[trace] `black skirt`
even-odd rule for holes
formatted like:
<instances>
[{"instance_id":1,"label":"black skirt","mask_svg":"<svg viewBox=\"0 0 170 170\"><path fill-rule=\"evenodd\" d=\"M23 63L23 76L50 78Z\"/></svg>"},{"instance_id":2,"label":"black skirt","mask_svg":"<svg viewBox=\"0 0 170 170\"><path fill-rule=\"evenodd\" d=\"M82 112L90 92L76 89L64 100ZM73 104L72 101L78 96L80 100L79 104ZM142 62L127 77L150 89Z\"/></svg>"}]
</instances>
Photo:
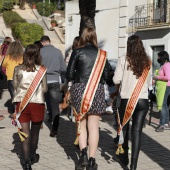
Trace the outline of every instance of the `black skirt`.
<instances>
[{"instance_id":1,"label":"black skirt","mask_svg":"<svg viewBox=\"0 0 170 170\"><path fill-rule=\"evenodd\" d=\"M106 110L106 106L104 90L104 85L100 84L99 84L94 97L91 107L87 114L101 114L105 112ZM71 96L71 100L72 106L76 109L77 113L80 113L80 109L82 97L85 89L86 85L85 83L76 83L71 87L70 92Z\"/></svg>"}]
</instances>

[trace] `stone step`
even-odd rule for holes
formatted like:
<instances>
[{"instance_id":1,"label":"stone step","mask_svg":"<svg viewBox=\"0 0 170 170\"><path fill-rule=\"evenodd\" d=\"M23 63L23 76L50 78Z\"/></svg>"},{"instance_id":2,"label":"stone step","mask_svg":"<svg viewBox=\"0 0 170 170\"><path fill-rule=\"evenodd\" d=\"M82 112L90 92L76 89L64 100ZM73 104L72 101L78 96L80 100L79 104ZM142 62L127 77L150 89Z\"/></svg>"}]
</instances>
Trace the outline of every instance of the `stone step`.
<instances>
[{"instance_id":1,"label":"stone step","mask_svg":"<svg viewBox=\"0 0 170 170\"><path fill-rule=\"evenodd\" d=\"M50 21L48 17L42 17L42 19L48 30L52 30L52 27Z\"/></svg>"}]
</instances>

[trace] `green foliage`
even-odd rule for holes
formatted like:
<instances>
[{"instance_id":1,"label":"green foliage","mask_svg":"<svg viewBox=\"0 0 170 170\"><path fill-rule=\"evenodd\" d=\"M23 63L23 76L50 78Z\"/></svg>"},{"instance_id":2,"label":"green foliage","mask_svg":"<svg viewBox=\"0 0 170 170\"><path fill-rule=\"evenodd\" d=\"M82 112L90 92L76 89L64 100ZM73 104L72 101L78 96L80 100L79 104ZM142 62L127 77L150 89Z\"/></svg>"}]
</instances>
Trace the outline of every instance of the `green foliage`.
<instances>
[{"instance_id":1,"label":"green foliage","mask_svg":"<svg viewBox=\"0 0 170 170\"><path fill-rule=\"evenodd\" d=\"M53 19L52 18L51 23L55 23L57 26L57 21Z\"/></svg>"},{"instance_id":2,"label":"green foliage","mask_svg":"<svg viewBox=\"0 0 170 170\"><path fill-rule=\"evenodd\" d=\"M64 10L65 8L65 4L63 2L61 5L61 9L59 10Z\"/></svg>"},{"instance_id":3,"label":"green foliage","mask_svg":"<svg viewBox=\"0 0 170 170\"><path fill-rule=\"evenodd\" d=\"M19 5L20 4L19 0L13 0L13 4L15 5Z\"/></svg>"},{"instance_id":4,"label":"green foliage","mask_svg":"<svg viewBox=\"0 0 170 170\"><path fill-rule=\"evenodd\" d=\"M11 11L12 10L14 5L19 5L20 1L19 3L19 0L0 0L0 13L2 13L4 11Z\"/></svg>"},{"instance_id":5,"label":"green foliage","mask_svg":"<svg viewBox=\"0 0 170 170\"><path fill-rule=\"evenodd\" d=\"M24 47L25 47L30 44L33 44L35 41L40 40L41 36L45 35L44 34L44 31L42 27L36 24L22 23L17 23L13 25L12 29L13 37L14 35L15 39L19 39Z\"/></svg>"},{"instance_id":6,"label":"green foliage","mask_svg":"<svg viewBox=\"0 0 170 170\"><path fill-rule=\"evenodd\" d=\"M0 0L0 13L4 12L3 11L3 2L4 1Z\"/></svg>"},{"instance_id":7,"label":"green foliage","mask_svg":"<svg viewBox=\"0 0 170 170\"><path fill-rule=\"evenodd\" d=\"M21 17L18 13L11 11L4 11L3 14L3 18L5 23L7 27L13 27L11 26L15 23L22 22L26 22L26 20Z\"/></svg>"},{"instance_id":8,"label":"green foliage","mask_svg":"<svg viewBox=\"0 0 170 170\"><path fill-rule=\"evenodd\" d=\"M57 9L57 4L55 2L51 2L50 5L48 2L42 3L44 2L38 2L37 5L37 9L40 15L44 16L48 16L52 14L54 11L55 10Z\"/></svg>"},{"instance_id":9,"label":"green foliage","mask_svg":"<svg viewBox=\"0 0 170 170\"><path fill-rule=\"evenodd\" d=\"M14 1L12 0L7 0L3 1L3 10L12 10L13 9L13 5Z\"/></svg>"}]
</instances>

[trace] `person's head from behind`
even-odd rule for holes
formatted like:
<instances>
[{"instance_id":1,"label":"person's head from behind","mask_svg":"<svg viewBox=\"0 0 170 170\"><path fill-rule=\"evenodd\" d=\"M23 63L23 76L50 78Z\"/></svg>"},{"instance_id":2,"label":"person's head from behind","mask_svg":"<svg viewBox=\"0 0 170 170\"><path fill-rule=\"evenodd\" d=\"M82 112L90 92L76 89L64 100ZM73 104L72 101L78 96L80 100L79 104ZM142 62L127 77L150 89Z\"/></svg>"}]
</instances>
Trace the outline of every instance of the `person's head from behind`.
<instances>
[{"instance_id":1,"label":"person's head from behind","mask_svg":"<svg viewBox=\"0 0 170 170\"><path fill-rule=\"evenodd\" d=\"M49 37L45 35L41 37L40 41L43 46L49 44L51 43L49 42L51 42Z\"/></svg>"},{"instance_id":2,"label":"person's head from behind","mask_svg":"<svg viewBox=\"0 0 170 170\"><path fill-rule=\"evenodd\" d=\"M88 28L84 28L79 40L78 46L81 47L83 47L87 45L87 43L91 43L95 46L98 47L97 42L97 37L95 29L90 27L86 27Z\"/></svg>"},{"instance_id":3,"label":"person's head from behind","mask_svg":"<svg viewBox=\"0 0 170 170\"><path fill-rule=\"evenodd\" d=\"M37 45L40 50L43 46L41 42L42 41L36 41L33 43Z\"/></svg>"},{"instance_id":4,"label":"person's head from behind","mask_svg":"<svg viewBox=\"0 0 170 170\"><path fill-rule=\"evenodd\" d=\"M13 40L9 37L5 37L4 40L3 44L5 45L9 45L12 41Z\"/></svg>"},{"instance_id":5,"label":"person's head from behind","mask_svg":"<svg viewBox=\"0 0 170 170\"><path fill-rule=\"evenodd\" d=\"M35 44L31 44L27 46L24 53L23 64L23 70L25 70L29 72L34 72L36 69L35 65L41 65L41 58L38 46Z\"/></svg>"},{"instance_id":6,"label":"person's head from behind","mask_svg":"<svg viewBox=\"0 0 170 170\"><path fill-rule=\"evenodd\" d=\"M15 60L17 60L21 58L22 56L23 58L23 48L20 42L19 41L15 41L11 43L10 44L6 53L6 55L9 55L10 59Z\"/></svg>"},{"instance_id":7,"label":"person's head from behind","mask_svg":"<svg viewBox=\"0 0 170 170\"><path fill-rule=\"evenodd\" d=\"M169 54L165 51L161 51L157 54L158 56L158 60L157 58L158 64L159 62L161 66L162 65L166 62L169 62Z\"/></svg>"},{"instance_id":8,"label":"person's head from behind","mask_svg":"<svg viewBox=\"0 0 170 170\"><path fill-rule=\"evenodd\" d=\"M79 38L81 37L77 36L76 36L73 41L72 49L74 50L74 49L78 48Z\"/></svg>"},{"instance_id":9,"label":"person's head from behind","mask_svg":"<svg viewBox=\"0 0 170 170\"><path fill-rule=\"evenodd\" d=\"M136 77L140 77L141 76L143 71L145 68L150 69L150 60L145 51L141 38L136 35L133 35L129 37L127 41L127 54L126 52L127 59L128 63L129 61L128 69L131 69Z\"/></svg>"}]
</instances>

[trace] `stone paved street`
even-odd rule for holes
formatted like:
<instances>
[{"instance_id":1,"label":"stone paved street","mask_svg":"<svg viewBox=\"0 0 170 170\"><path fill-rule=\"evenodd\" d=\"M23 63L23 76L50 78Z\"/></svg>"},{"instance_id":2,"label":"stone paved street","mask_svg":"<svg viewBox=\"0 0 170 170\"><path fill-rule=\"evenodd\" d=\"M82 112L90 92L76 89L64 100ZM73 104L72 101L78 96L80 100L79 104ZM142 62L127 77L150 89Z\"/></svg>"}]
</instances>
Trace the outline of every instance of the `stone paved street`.
<instances>
[{"instance_id":1,"label":"stone paved street","mask_svg":"<svg viewBox=\"0 0 170 170\"><path fill-rule=\"evenodd\" d=\"M37 152L40 154L40 161L32 166L33 170L74 170L75 164L77 161L77 156L79 153L79 149L75 146L73 144L75 137L75 126L74 121L70 122L66 115L62 115L60 121L60 126L57 138L53 138L49 137L49 133L50 125L47 121L47 115L44 120L43 128L40 132L40 138ZM138 170L146 170L150 169L159 170L170 170L170 129L162 133L155 133L156 122L157 124L159 119L153 118L154 123L151 124L151 126L147 125L146 126L143 131L142 137L141 150L139 157ZM0 103L0 114L4 114L6 118L0 122L0 170L22 170L19 158L21 154L21 146L19 138L17 132L17 128L11 125L8 112L6 107L4 107L4 103L9 99L9 95L8 91L4 91ZM113 142L113 138L116 136L116 132L113 127L113 115L104 115L101 120L100 125L100 140L96 159L99 166L98 170L119 170L123 169L119 163L117 158L115 152L116 147Z\"/></svg>"}]
</instances>

